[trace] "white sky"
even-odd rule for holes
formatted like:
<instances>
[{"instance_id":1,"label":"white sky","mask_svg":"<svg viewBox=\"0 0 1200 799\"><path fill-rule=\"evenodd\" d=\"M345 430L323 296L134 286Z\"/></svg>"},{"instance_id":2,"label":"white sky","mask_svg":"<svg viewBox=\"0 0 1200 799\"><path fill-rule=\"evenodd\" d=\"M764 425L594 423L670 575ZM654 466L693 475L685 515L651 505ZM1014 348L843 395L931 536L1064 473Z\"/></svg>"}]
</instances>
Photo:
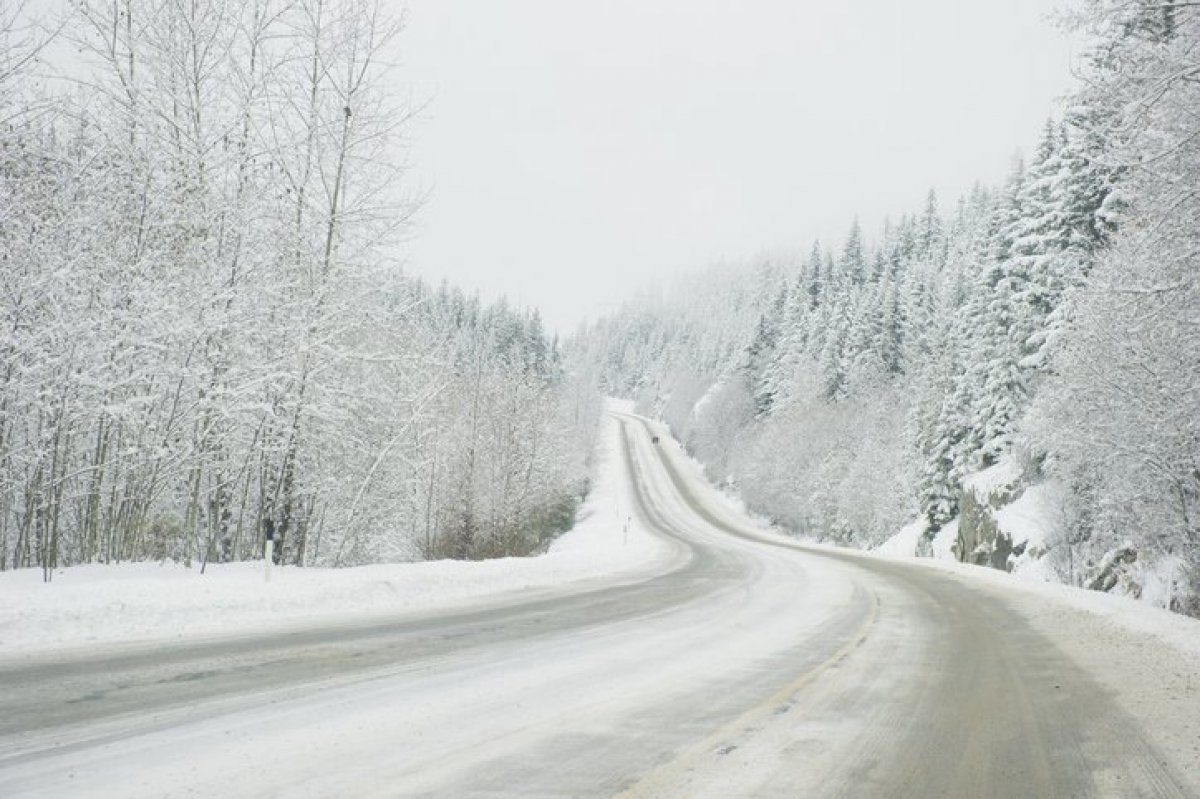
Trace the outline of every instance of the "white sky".
<instances>
[{"instance_id":1,"label":"white sky","mask_svg":"<svg viewBox=\"0 0 1200 799\"><path fill-rule=\"evenodd\" d=\"M884 217L919 209L930 186L938 189L944 210L977 179L999 181L1017 148L1031 149L1057 98L1071 86L1071 43L1047 19L1057 0L725 0L409 0L401 79L432 104L414 133L412 181L432 191L406 251L410 272L540 308L548 323L567 333L582 319L611 311L638 288L682 271L770 252L806 251L815 236L839 244L855 214L872 234Z\"/></svg>"}]
</instances>

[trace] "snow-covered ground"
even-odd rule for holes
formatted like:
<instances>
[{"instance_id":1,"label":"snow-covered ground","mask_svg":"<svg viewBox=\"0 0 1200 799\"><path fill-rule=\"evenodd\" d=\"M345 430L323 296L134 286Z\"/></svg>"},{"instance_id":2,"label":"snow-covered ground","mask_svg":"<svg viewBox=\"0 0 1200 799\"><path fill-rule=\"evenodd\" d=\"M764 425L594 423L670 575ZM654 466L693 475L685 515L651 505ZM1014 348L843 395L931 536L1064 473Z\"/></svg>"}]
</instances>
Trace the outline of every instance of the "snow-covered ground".
<instances>
[{"instance_id":1,"label":"snow-covered ground","mask_svg":"<svg viewBox=\"0 0 1200 799\"><path fill-rule=\"evenodd\" d=\"M880 554L905 557L912 557L916 553L920 538L928 528L928 522L923 517L917 519L901 528L896 534L882 543L874 550Z\"/></svg>"},{"instance_id":2,"label":"snow-covered ground","mask_svg":"<svg viewBox=\"0 0 1200 799\"><path fill-rule=\"evenodd\" d=\"M606 415L598 444L592 491L581 509L577 526L554 542L545 556L472 562L442 561L332 569L272 567L270 583L265 580L263 563L210 564L205 573L173 563L84 566L58 570L48 584L37 569L0 573L0 658L68 647L136 641L187 640L376 617L439 608L454 608L527 599L538 591L567 590L592 580L641 575L667 568L676 550L659 538L648 533L632 512L631 482L626 476L616 421ZM612 409L625 410L626 406L615 402Z\"/></svg>"}]
</instances>

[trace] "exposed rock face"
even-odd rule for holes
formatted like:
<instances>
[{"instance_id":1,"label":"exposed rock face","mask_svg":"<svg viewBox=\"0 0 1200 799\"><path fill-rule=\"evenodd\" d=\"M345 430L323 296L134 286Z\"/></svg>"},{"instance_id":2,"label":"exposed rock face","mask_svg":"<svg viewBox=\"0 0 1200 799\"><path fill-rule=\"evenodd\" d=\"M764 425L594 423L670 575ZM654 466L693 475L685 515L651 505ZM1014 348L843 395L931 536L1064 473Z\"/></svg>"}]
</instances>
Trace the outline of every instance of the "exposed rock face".
<instances>
[{"instance_id":1,"label":"exposed rock face","mask_svg":"<svg viewBox=\"0 0 1200 799\"><path fill-rule=\"evenodd\" d=\"M1138 598L1141 593L1141 586L1128 575L1129 567L1138 560L1138 552L1132 546L1122 546L1106 553L1097 568L1096 574L1087 582L1086 587L1092 590L1108 592L1123 584L1124 594Z\"/></svg>"},{"instance_id":2,"label":"exposed rock face","mask_svg":"<svg viewBox=\"0 0 1200 799\"><path fill-rule=\"evenodd\" d=\"M1003 462L967 479L964 483L960 499L960 513L957 539L952 549L957 559L962 562L988 566L1007 571L1011 570L1010 556L1020 555L1024 545L1014 548L1012 537L1000 530L995 514L999 509L1017 499L1023 491L1019 472L1012 464Z\"/></svg>"},{"instance_id":3,"label":"exposed rock face","mask_svg":"<svg viewBox=\"0 0 1200 799\"><path fill-rule=\"evenodd\" d=\"M999 530L988 503L980 501L972 491L963 490L960 502L961 513L957 539L953 548L958 561L981 565L989 565L995 568L1006 569L1007 559L1011 551L1011 539Z\"/></svg>"}]
</instances>

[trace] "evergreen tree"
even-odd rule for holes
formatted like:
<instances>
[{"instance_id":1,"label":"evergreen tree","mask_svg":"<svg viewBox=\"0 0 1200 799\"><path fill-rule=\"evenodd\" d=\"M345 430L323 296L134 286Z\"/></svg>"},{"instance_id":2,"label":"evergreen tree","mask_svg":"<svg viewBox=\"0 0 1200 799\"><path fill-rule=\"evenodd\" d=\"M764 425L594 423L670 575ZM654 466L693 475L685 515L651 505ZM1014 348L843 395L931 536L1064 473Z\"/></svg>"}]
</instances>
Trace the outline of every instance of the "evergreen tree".
<instances>
[{"instance_id":1,"label":"evergreen tree","mask_svg":"<svg viewBox=\"0 0 1200 799\"><path fill-rule=\"evenodd\" d=\"M916 256L929 265L934 273L942 269L945 259L945 244L944 225L939 212L937 196L935 190L931 188L928 193L925 207L920 220Z\"/></svg>"},{"instance_id":2,"label":"evergreen tree","mask_svg":"<svg viewBox=\"0 0 1200 799\"><path fill-rule=\"evenodd\" d=\"M843 308L829 319L829 325L819 357L821 381L821 395L825 400L833 402L845 397L847 379L846 340L848 336L848 320Z\"/></svg>"},{"instance_id":3,"label":"evergreen tree","mask_svg":"<svg viewBox=\"0 0 1200 799\"><path fill-rule=\"evenodd\" d=\"M888 275L884 278L880 285L879 323L874 346L880 361L888 375L897 376L905 372L905 358L907 327L907 322L900 296L901 290L897 283L897 277Z\"/></svg>"},{"instance_id":4,"label":"evergreen tree","mask_svg":"<svg viewBox=\"0 0 1200 799\"><path fill-rule=\"evenodd\" d=\"M856 286L866 282L868 270L867 259L860 226L856 218L847 235L838 264L838 272L846 284Z\"/></svg>"},{"instance_id":5,"label":"evergreen tree","mask_svg":"<svg viewBox=\"0 0 1200 799\"><path fill-rule=\"evenodd\" d=\"M789 293L785 283L766 312L762 314L746 353L746 375L757 418L764 417L771 412L779 395L782 377L779 367L779 350L782 336L781 332Z\"/></svg>"},{"instance_id":6,"label":"evergreen tree","mask_svg":"<svg viewBox=\"0 0 1200 799\"><path fill-rule=\"evenodd\" d=\"M806 291L809 310L815 310L822 300L828 278L824 265L825 261L819 242L814 242L803 272L806 283Z\"/></svg>"}]
</instances>

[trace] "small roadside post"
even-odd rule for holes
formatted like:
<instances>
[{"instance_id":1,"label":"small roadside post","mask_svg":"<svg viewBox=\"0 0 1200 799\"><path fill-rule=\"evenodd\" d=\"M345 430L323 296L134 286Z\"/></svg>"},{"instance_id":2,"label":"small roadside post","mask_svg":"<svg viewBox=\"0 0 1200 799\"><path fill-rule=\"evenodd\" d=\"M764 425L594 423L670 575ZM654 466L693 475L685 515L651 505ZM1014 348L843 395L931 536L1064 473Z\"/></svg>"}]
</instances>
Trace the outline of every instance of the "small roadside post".
<instances>
[{"instance_id":1,"label":"small roadside post","mask_svg":"<svg viewBox=\"0 0 1200 799\"><path fill-rule=\"evenodd\" d=\"M273 560L274 540L275 525L273 519L269 518L264 520L265 545L264 558L264 570L265 582L269 583L271 578L271 568Z\"/></svg>"}]
</instances>

